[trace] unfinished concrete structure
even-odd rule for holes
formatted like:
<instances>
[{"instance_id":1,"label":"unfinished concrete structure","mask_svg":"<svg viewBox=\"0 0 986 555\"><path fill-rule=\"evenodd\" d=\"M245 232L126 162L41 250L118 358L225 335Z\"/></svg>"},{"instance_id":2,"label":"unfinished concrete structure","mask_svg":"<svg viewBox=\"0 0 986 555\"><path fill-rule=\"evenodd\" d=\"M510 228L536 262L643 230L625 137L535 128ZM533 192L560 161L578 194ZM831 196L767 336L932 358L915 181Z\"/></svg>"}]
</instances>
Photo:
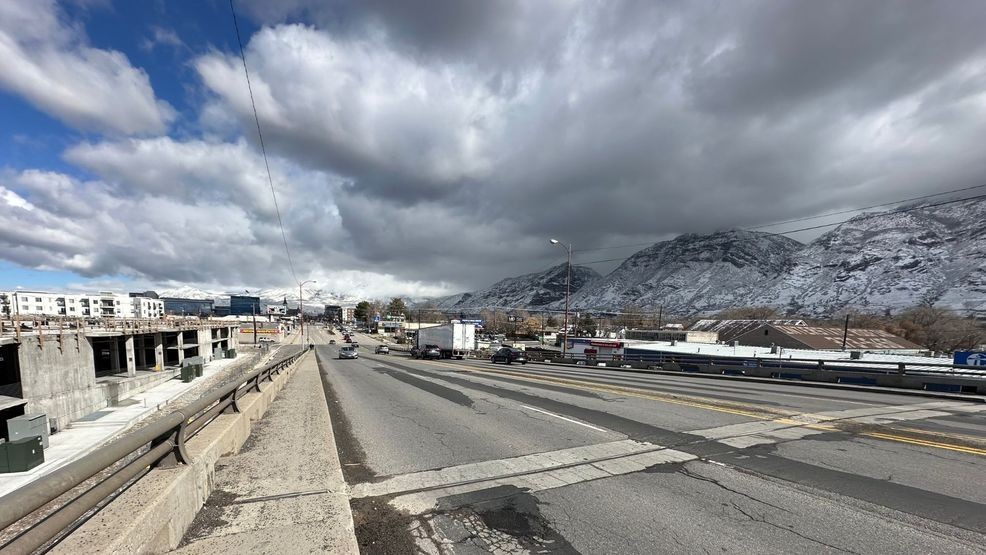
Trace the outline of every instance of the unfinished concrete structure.
<instances>
[{"instance_id":1,"label":"unfinished concrete structure","mask_svg":"<svg viewBox=\"0 0 986 555\"><path fill-rule=\"evenodd\" d=\"M60 322L57 329L18 322L14 330L6 329L0 337L0 423L20 414L45 413L53 430L62 429L70 422L105 407L117 404L136 393L175 377L186 357L199 356L206 362L225 357L229 350L237 348L237 323L198 320L144 321L119 320L90 327L83 321ZM6 435L5 425L0 432Z\"/></svg>"}]
</instances>

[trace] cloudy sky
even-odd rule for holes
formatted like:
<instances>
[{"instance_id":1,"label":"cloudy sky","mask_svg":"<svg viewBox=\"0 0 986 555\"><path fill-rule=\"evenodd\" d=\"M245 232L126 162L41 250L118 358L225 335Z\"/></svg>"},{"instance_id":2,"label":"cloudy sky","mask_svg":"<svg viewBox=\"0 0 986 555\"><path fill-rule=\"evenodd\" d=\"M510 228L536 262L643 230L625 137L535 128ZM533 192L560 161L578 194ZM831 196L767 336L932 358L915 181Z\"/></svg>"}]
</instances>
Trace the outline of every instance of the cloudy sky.
<instances>
[{"instance_id":1,"label":"cloudy sky","mask_svg":"<svg viewBox=\"0 0 986 555\"><path fill-rule=\"evenodd\" d=\"M622 2L439 0L288 1L236 0L246 57L295 274L339 293L429 295L483 287L502 277L541 270L564 258L546 239L555 236L584 249L649 242L683 233L745 227L979 184L986 181L986 6L980 1L632 1ZM277 222L227 0L132 1L114 0L7 0L0 2L0 288L120 287L192 285L212 289L279 287L294 284ZM633 254L629 248L578 252L576 261L595 261Z\"/></svg>"}]
</instances>

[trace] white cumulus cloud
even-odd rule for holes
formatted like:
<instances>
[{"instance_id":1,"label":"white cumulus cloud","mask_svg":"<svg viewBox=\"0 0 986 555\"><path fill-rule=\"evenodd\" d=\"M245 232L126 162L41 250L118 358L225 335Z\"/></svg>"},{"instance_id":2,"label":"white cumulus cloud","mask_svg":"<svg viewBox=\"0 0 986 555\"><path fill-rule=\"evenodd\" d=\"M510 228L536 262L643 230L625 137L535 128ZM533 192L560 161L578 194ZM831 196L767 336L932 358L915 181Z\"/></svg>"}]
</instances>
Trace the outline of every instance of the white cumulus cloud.
<instances>
[{"instance_id":1,"label":"white cumulus cloud","mask_svg":"<svg viewBox=\"0 0 986 555\"><path fill-rule=\"evenodd\" d=\"M147 75L143 70L132 65L125 54L118 51L94 48L87 44L86 36L79 26L67 21L53 0L6 0L0 3L0 87L20 96L40 110L74 128L121 134L159 133L164 131L177 114L169 104L156 98Z\"/></svg>"}]
</instances>

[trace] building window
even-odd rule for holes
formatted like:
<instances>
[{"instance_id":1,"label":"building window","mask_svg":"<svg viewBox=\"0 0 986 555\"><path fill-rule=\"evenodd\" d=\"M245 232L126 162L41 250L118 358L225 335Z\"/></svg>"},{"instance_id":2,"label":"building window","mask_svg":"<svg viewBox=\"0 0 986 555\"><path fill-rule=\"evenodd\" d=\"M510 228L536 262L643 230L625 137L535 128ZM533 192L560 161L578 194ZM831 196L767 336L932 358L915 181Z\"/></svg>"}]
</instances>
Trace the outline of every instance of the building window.
<instances>
[{"instance_id":1,"label":"building window","mask_svg":"<svg viewBox=\"0 0 986 555\"><path fill-rule=\"evenodd\" d=\"M75 312L75 307L69 307L69 311L71 312Z\"/></svg>"},{"instance_id":2,"label":"building window","mask_svg":"<svg viewBox=\"0 0 986 555\"><path fill-rule=\"evenodd\" d=\"M35 302L42 302L42 298L38 297L36 297L35 300Z\"/></svg>"},{"instance_id":3,"label":"building window","mask_svg":"<svg viewBox=\"0 0 986 555\"><path fill-rule=\"evenodd\" d=\"M43 307L41 306L36 306L36 311L41 312L43 311Z\"/></svg>"}]
</instances>

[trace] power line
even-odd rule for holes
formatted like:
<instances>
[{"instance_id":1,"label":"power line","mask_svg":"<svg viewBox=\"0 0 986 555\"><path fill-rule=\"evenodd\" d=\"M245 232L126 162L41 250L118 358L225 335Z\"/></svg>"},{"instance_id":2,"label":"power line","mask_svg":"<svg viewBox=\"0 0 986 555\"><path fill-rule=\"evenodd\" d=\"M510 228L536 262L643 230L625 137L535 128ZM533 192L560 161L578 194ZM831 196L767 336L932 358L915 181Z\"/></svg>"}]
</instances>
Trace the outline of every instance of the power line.
<instances>
[{"instance_id":1,"label":"power line","mask_svg":"<svg viewBox=\"0 0 986 555\"><path fill-rule=\"evenodd\" d=\"M946 191L873 205L849 209L811 216L802 217L750 227L742 228L743 231L753 231L785 224L814 220L837 215L841 215L894 205L977 189L984 188L986 184L972 186ZM593 251L652 246L655 242L641 243L597 247L582 249L573 249L573 253L588 252ZM940 203L907 208L897 211L888 211L873 215L862 215L857 218L866 219L903 211L917 210L940 205ZM848 218L833 223L779 232L775 234L784 234L823 228L838 225L853 218ZM982 195L956 200L955 202L982 198Z\"/></svg>"},{"instance_id":2,"label":"power line","mask_svg":"<svg viewBox=\"0 0 986 555\"><path fill-rule=\"evenodd\" d=\"M977 200L986 198L986 194L983 194L975 196L929 204L870 214L864 214L836 222L777 232L771 234L778 235L825 228L839 225L851 220L866 220L898 214L921 210L973 200Z\"/></svg>"},{"instance_id":3,"label":"power line","mask_svg":"<svg viewBox=\"0 0 986 555\"><path fill-rule=\"evenodd\" d=\"M838 211L812 216L799 218L751 227L745 228L747 230L755 230L784 224L823 218L836 215L840 215L872 209L895 205L954 193L967 191L986 187L986 183L978 185L936 193L890 202L851 209Z\"/></svg>"},{"instance_id":4,"label":"power line","mask_svg":"<svg viewBox=\"0 0 986 555\"><path fill-rule=\"evenodd\" d=\"M915 211L973 200L986 199L986 194L985 194L911 207L871 214L860 215L834 222L799 228L777 232L766 232L771 235L784 235L799 232L826 228L836 226L851 220L866 220ZM624 260L630 257L622 257L616 258L588 261L574 261L573 264L578 265L586 265L603 263ZM805 218L791 221L802 221L812 218ZM966 189L966 190L985 186L985 184L980 186ZM742 231L744 231L758 228L749 228ZM603 247L606 248L622 248L620 247ZM597 249L586 249L589 250L599 250ZM857 210L852 210L848 212L853 212ZM768 224L771 225L780 225L778 224Z\"/></svg>"},{"instance_id":5,"label":"power line","mask_svg":"<svg viewBox=\"0 0 986 555\"><path fill-rule=\"evenodd\" d=\"M254 116L261 148L278 223L280 230L291 273L293 278L297 284L298 282L286 236L277 200L275 189L272 178L258 114L256 107L242 41L235 10L233 0L229 0L230 8L235 30L241 59L248 87L249 95Z\"/></svg>"}]
</instances>

